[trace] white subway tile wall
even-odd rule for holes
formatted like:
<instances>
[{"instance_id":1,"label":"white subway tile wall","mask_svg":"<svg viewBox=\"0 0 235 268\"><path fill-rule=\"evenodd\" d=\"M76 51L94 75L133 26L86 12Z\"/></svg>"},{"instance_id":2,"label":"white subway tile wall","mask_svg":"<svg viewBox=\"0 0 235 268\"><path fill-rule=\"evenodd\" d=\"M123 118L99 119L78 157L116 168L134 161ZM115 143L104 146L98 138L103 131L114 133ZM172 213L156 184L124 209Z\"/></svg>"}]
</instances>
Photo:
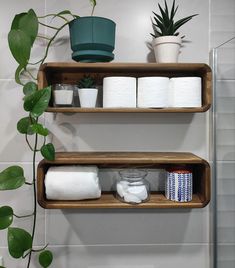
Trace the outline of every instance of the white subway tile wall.
<instances>
[{"instance_id":1,"label":"white subway tile wall","mask_svg":"<svg viewBox=\"0 0 235 268\"><path fill-rule=\"evenodd\" d=\"M47 210L39 209L39 218L35 246L39 246L48 242L55 255L53 267L60 268L131 268L184 267L187 262L191 267L210 268L209 239L209 208L202 209L184 210L144 210L138 211L126 210ZM208 113L191 115L185 114L146 115L142 114L134 115L113 114L89 115L79 115L45 114L46 123L52 132L51 139L55 145L57 150L90 151L120 150L139 151L190 151L208 160L208 129L206 125L208 121ZM20 117L24 116L21 104L22 95L21 90L14 82L14 69L16 65L10 54L7 43L7 34L14 14L33 8L41 14L59 11L63 9L69 9L82 16L89 15L91 10L88 0L75 1L71 0L37 0L26 1L10 0L1 5L0 14L0 47L2 52L0 67L0 107L1 111L0 132L0 165L2 169L15 162L25 167L29 177L31 156L24 142L24 137L19 135L16 130L16 123ZM108 17L114 20L117 25L115 56L115 62L154 62L154 56L147 44L151 39L150 32L152 31L150 18L153 10L157 10L157 0L144 1L138 0L103 0L98 2L95 15ZM182 35L186 35L184 46L181 50L179 62L208 62L209 52L209 0L178 0L180 17L198 13L199 15L181 28ZM0 193L0 205L11 204L19 214L30 211L32 197L26 187L13 192ZM71 52L66 28L53 45L47 61L71 61ZM20 268L25 266L23 260L19 263L9 257L6 246L6 231L1 231L0 253L4 258L6 267ZM39 39L33 58L37 60L45 46ZM229 0L224 7L225 12L231 12L233 5L233 0ZM221 110L225 112L228 106L233 107L232 103L226 104L231 100L224 99L225 105L221 104ZM220 212L228 213L225 200ZM31 226L32 222L26 221L22 222L23 226ZM213 9L221 9L217 0ZM234 239L226 234L223 239ZM22 226L17 220L13 225ZM226 259L228 268L230 259ZM52 31L45 31L47 35ZM227 180L232 173L228 173ZM228 216L234 218L233 213ZM220 154L226 154L226 150ZM228 136L233 134L228 132Z\"/></svg>"},{"instance_id":2,"label":"white subway tile wall","mask_svg":"<svg viewBox=\"0 0 235 268\"><path fill-rule=\"evenodd\" d=\"M234 257L235 237L235 223L234 219L235 205L235 179L235 123L234 125L235 111L234 106L235 100L235 40L233 40L228 43L220 47L217 51L217 62L218 60L217 71L216 91L217 99L217 118L218 118L216 131L217 139L217 187L218 191L217 200L218 204L217 221L218 254L217 256L218 260L217 265L218 268L230 268L234 267L235 261ZM211 47L217 47L228 40L235 36L235 1L231 0L222 2L218 0L213 0L211 3Z\"/></svg>"}]
</instances>

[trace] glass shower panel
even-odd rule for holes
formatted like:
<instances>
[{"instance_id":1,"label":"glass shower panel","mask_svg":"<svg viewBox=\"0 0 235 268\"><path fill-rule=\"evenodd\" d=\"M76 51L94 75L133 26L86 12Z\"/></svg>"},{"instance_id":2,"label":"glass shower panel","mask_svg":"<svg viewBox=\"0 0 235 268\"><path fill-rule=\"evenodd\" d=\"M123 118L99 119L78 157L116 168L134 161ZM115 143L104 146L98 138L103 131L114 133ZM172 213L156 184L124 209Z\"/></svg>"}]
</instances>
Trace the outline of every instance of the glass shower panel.
<instances>
[{"instance_id":1,"label":"glass shower panel","mask_svg":"<svg viewBox=\"0 0 235 268\"><path fill-rule=\"evenodd\" d=\"M214 114L214 176L215 180L214 193L214 201L215 205L214 212L215 217L214 220L215 233L214 268L235 268L235 39L233 38L213 50L214 95L213 116Z\"/></svg>"}]
</instances>

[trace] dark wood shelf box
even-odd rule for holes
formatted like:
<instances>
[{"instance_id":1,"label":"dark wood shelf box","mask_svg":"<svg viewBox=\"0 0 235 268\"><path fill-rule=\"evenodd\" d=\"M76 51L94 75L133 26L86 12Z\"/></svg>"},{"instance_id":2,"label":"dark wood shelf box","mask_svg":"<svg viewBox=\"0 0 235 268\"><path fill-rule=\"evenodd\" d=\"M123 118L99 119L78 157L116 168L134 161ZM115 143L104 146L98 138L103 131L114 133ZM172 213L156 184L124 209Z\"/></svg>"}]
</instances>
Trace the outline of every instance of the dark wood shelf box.
<instances>
[{"instance_id":1,"label":"dark wood shelf box","mask_svg":"<svg viewBox=\"0 0 235 268\"><path fill-rule=\"evenodd\" d=\"M41 88L58 83L77 84L78 80L85 74L88 74L92 76L96 79L98 85L102 85L103 78L109 76L131 76L135 77L152 76L182 77L189 76L197 76L202 78L202 107L188 108L111 108L104 108L100 107L94 108L66 107L53 107L52 102L47 111L50 112L75 113L188 113L205 112L210 108L212 95L211 91L212 83L212 75L210 67L208 65L201 63L168 63L164 64L150 63L67 63L59 62L57 63L46 63L41 66L38 75L38 82L39 88Z\"/></svg>"},{"instance_id":2,"label":"dark wood shelf box","mask_svg":"<svg viewBox=\"0 0 235 268\"><path fill-rule=\"evenodd\" d=\"M37 185L37 194L38 202L43 208L50 209L81 208L154 208L203 208L210 202L210 167L207 161L191 153L174 153L136 152L89 152L71 153L57 153L54 161L43 160L38 164ZM75 165L73 164L86 165L96 165L100 168L127 168L131 167L140 168L167 168L181 165L185 165L193 170L193 201L184 203L170 201L165 198L164 193L158 192L152 192L150 200L148 202L135 205L119 202L114 196L112 192L102 192L101 199L76 201L69 201L47 200L45 193L44 181L46 172L50 166L61 165Z\"/></svg>"}]
</instances>

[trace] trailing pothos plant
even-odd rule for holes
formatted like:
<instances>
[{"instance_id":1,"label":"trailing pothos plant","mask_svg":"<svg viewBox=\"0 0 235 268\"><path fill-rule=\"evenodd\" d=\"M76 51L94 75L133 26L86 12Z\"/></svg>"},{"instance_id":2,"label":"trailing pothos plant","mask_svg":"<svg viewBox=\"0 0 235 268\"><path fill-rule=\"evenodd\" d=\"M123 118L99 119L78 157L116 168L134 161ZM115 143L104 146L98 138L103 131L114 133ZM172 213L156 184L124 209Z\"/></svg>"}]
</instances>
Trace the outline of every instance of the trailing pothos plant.
<instances>
[{"instance_id":1,"label":"trailing pothos plant","mask_svg":"<svg viewBox=\"0 0 235 268\"><path fill-rule=\"evenodd\" d=\"M25 178L23 167L16 165L8 167L0 173L0 190L14 190L27 185L32 186L33 196L33 210L31 214L27 215L17 215L13 208L7 205L0 207L0 230L7 229L8 250L11 256L16 259L23 258L28 258L26 267L29 268L31 263L32 254L39 253L38 260L41 266L46 268L51 265L53 258L52 252L46 249L47 245L40 249L33 249L33 243L36 229L37 211L36 188L36 156L39 152L47 160L54 160L55 156L55 150L53 144L46 142L46 138L49 134L49 131L39 120L47 108L51 97L51 86L39 90L37 84L37 79L32 72L30 67L35 66L39 69L45 61L47 57L49 48L61 30L72 20L79 17L67 10L54 14L50 14L43 16L38 16L32 8L27 12L21 13L16 15L12 22L10 31L8 35L8 42L10 50L18 65L15 74L15 79L16 83L22 86L24 96L23 101L23 107L28 115L20 119L17 124L17 131L24 136L27 145L32 152L32 179ZM38 37L46 39L48 43L40 60L33 62L30 61L32 49ZM14 218L25 218L27 217L33 217L33 223L32 230L28 231L21 228L17 228L13 226ZM39 36L38 30L40 25L49 28L55 31L51 38ZM54 19L56 17L63 21L62 25L58 27L47 24L42 20L46 18ZM92 14L96 4L96 0L89 0L92 4ZM24 74L28 74L30 78L26 80ZM40 135L44 139L39 139ZM39 140L43 140L42 144Z\"/></svg>"}]
</instances>

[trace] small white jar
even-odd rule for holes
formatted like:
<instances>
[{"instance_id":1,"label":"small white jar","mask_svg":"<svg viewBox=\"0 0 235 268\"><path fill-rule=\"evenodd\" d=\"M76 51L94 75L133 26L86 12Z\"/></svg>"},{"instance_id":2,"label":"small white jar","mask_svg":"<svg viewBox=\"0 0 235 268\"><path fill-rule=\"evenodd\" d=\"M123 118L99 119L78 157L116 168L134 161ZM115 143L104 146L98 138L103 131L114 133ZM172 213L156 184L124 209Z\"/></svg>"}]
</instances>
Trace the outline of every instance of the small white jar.
<instances>
[{"instance_id":1,"label":"small white jar","mask_svg":"<svg viewBox=\"0 0 235 268\"><path fill-rule=\"evenodd\" d=\"M54 106L73 106L74 94L74 85L66 84L55 84L53 87L53 92Z\"/></svg>"}]
</instances>

